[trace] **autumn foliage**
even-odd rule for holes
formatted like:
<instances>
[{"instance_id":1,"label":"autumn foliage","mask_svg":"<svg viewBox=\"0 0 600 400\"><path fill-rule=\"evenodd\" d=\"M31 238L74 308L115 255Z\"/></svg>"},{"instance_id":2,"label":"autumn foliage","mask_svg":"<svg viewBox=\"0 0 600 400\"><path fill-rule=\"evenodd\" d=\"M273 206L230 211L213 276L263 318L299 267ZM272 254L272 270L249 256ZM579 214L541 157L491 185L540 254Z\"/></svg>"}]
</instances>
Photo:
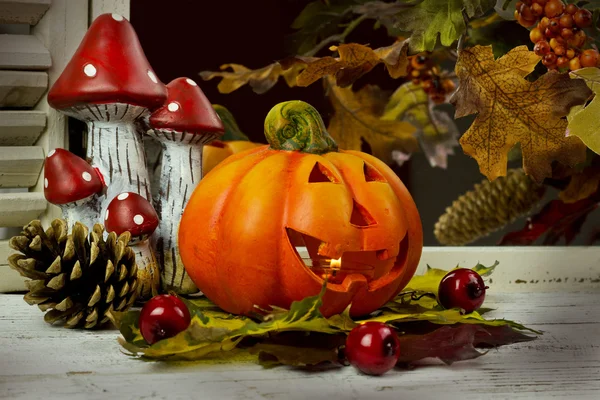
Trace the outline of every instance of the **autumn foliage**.
<instances>
[{"instance_id":1,"label":"autumn foliage","mask_svg":"<svg viewBox=\"0 0 600 400\"><path fill-rule=\"evenodd\" d=\"M597 204L592 198L600 180L600 169L590 166L600 152L600 104L595 96L600 89L599 57L596 42L599 31L597 17L600 8L595 1L542 1L448 0L442 8L437 0L406 1L328 0L309 3L292 25L297 31L292 38L297 53L254 71L238 64L224 64L220 72L205 71L200 74L206 80L221 78L218 89L227 94L248 84L256 93L264 93L282 79L291 87L303 87L321 82L332 107L328 129L342 147L355 150L367 149L385 162L402 164L415 152L422 151L432 166L446 168L456 145L477 161L481 173L491 180L506 175L509 160L521 160L523 169L536 183L560 185L559 203L570 204L585 200ZM375 29L385 29L390 38L388 46L377 47L362 43L344 43L355 28L374 22ZM383 68L392 80L397 80L397 88L392 95L376 86L364 84L366 75L378 68ZM474 116L470 127L460 136L453 119ZM453 116L437 105L445 101L455 107ZM425 71L415 67L424 58L433 60ZM444 87L455 91L446 95L441 85L448 82Z\"/></svg>"}]
</instances>

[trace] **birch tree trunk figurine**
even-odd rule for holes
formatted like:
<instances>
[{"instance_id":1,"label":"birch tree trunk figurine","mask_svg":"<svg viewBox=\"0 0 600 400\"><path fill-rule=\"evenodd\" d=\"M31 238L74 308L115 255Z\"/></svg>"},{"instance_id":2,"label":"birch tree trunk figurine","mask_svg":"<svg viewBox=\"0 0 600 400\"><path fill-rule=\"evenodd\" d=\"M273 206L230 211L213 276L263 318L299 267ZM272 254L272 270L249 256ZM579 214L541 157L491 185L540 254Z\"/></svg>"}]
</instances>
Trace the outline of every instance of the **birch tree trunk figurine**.
<instances>
[{"instance_id":1,"label":"birch tree trunk figurine","mask_svg":"<svg viewBox=\"0 0 600 400\"><path fill-rule=\"evenodd\" d=\"M92 23L76 52L48 94L48 103L54 108L68 115L86 122L88 126L88 144L86 156L99 170L107 187L101 199L101 210L95 222L105 222L101 217L106 215L109 204L122 193L132 192L146 199L151 209L151 191L141 133L135 122L163 104L167 96L166 87L156 76L144 54L134 29L125 18L117 14L102 14ZM154 276L159 276L154 256L143 256L136 260L141 285L148 287L157 286L151 277L143 271L155 271Z\"/></svg>"},{"instance_id":2,"label":"birch tree trunk figurine","mask_svg":"<svg viewBox=\"0 0 600 400\"><path fill-rule=\"evenodd\" d=\"M162 277L162 289L174 291L180 294L190 294L198 291L186 272L179 255L178 240L178 229L182 214L190 196L202 177L202 158L203 146L221 135L224 129L220 119L203 93L194 81L188 78L178 78L167 85L168 99L164 106L152 113L147 134L163 144L159 191L154 203L160 219L157 231L153 238L153 243L159 257L159 261L163 268Z\"/></svg>"}]
</instances>

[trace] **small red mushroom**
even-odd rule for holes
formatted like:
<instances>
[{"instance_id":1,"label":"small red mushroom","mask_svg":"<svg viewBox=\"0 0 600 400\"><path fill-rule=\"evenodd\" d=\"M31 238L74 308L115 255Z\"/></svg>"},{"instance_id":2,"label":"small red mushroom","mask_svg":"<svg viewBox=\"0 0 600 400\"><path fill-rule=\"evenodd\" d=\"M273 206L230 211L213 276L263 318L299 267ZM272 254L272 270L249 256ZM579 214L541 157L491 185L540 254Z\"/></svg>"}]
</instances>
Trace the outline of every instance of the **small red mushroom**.
<instances>
[{"instance_id":1,"label":"small red mushroom","mask_svg":"<svg viewBox=\"0 0 600 400\"><path fill-rule=\"evenodd\" d=\"M166 102L158 109L153 112L150 117L150 127L165 134L166 140L170 140L166 133L179 133L179 141L185 141L188 133L194 137L188 140L195 143L209 141L221 136L224 132L224 127L221 120L209 101L195 81L189 78L182 77L171 81L167 86L168 96Z\"/></svg>"},{"instance_id":2,"label":"small red mushroom","mask_svg":"<svg viewBox=\"0 0 600 400\"><path fill-rule=\"evenodd\" d=\"M202 91L194 81L188 78L178 78L167 84L168 98L164 105L151 114L147 134L161 142L163 146L161 168L160 188L155 202L161 219L157 232L154 237L156 241L155 247L160 257L163 268L163 289L175 291L180 294L190 294L198 290L187 276L179 255L178 240L176 235L183 210L188 202L189 197L202 177L202 156L203 146L224 134L224 127L218 115Z\"/></svg>"},{"instance_id":3,"label":"small red mushroom","mask_svg":"<svg viewBox=\"0 0 600 400\"><path fill-rule=\"evenodd\" d=\"M105 214L105 227L109 232L113 231L118 234L129 231L133 238L141 238L146 237L152 234L158 225L159 221L158 216L152 205L143 197L132 192L122 192L110 202Z\"/></svg>"},{"instance_id":4,"label":"small red mushroom","mask_svg":"<svg viewBox=\"0 0 600 400\"><path fill-rule=\"evenodd\" d=\"M159 222L158 215L152 206L144 197L132 192L123 192L118 195L110 202L105 215L105 226L107 231L119 234L129 230L132 236L130 246L135 254L138 269L137 273L140 291L138 298L144 301L157 294L160 283L160 273L156 258L150 246L148 238L155 230Z\"/></svg>"},{"instance_id":5,"label":"small red mushroom","mask_svg":"<svg viewBox=\"0 0 600 400\"><path fill-rule=\"evenodd\" d=\"M99 208L97 195L103 191L104 187L103 177L98 170L76 155L62 148L56 148L48 153L45 163L44 174L44 194L48 202L60 206L69 225L77 221L81 222L90 227L95 223L99 216Z\"/></svg>"}]
</instances>

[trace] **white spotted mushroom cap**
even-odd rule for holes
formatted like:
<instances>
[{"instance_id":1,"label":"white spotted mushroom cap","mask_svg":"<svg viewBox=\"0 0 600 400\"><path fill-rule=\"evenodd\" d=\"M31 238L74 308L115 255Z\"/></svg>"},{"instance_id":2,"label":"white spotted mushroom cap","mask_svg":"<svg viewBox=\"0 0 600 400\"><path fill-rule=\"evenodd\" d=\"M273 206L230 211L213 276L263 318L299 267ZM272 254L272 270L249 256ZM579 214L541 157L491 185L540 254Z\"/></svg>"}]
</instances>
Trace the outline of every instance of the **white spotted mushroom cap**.
<instances>
[{"instance_id":1,"label":"white spotted mushroom cap","mask_svg":"<svg viewBox=\"0 0 600 400\"><path fill-rule=\"evenodd\" d=\"M55 109L64 110L74 106L89 104L107 104L120 103L143 107L152 110L162 106L167 96L166 86L157 78L144 53L136 33L129 21L120 15L107 13L98 16L89 28L80 45L58 79L48 93L48 102ZM98 113L97 118L105 117L103 113Z\"/></svg>"},{"instance_id":2,"label":"white spotted mushroom cap","mask_svg":"<svg viewBox=\"0 0 600 400\"><path fill-rule=\"evenodd\" d=\"M136 193L130 192L123 192L116 196L110 203L106 211L104 218L104 224L108 232L113 232L120 234L126 231L130 232L133 238L142 237L152 234L157 227L159 222L158 216L152 205L143 197Z\"/></svg>"},{"instance_id":3,"label":"white spotted mushroom cap","mask_svg":"<svg viewBox=\"0 0 600 400\"><path fill-rule=\"evenodd\" d=\"M89 197L94 194L102 192L104 188L104 183L103 178L97 169L93 168L89 163L72 153L62 148L56 148L48 153L45 163L44 176L44 194L46 199L51 203L57 205L62 205L72 203Z\"/></svg>"},{"instance_id":4,"label":"white spotted mushroom cap","mask_svg":"<svg viewBox=\"0 0 600 400\"><path fill-rule=\"evenodd\" d=\"M167 86L168 96L166 101L163 106L154 111L150 117L150 127L154 129L164 129L181 132L186 132L199 135L199 134L208 135L214 138L219 137L224 133L225 129L221 120L209 101L200 88L194 81L189 78L182 77L171 81Z\"/></svg>"}]
</instances>

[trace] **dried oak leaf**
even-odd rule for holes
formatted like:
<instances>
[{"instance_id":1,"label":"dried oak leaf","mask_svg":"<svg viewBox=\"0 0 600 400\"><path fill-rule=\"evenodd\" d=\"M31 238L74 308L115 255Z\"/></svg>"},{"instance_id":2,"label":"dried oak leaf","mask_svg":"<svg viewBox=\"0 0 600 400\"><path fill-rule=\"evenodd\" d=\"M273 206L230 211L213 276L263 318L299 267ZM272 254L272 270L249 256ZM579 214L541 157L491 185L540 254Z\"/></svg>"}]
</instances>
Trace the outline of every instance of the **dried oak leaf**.
<instances>
[{"instance_id":1,"label":"dried oak leaf","mask_svg":"<svg viewBox=\"0 0 600 400\"><path fill-rule=\"evenodd\" d=\"M289 69L284 70L280 63L276 62L259 69L253 70L239 64L224 64L219 68L224 72L202 71L199 75L205 80L210 80L214 78L222 78L217 87L220 93L228 94L234 91L245 85L250 85L255 93L262 94L266 92L274 86L280 77L284 77L288 86L292 87L296 85L296 77L305 66L299 65L292 65ZM224 71L230 67L231 71Z\"/></svg>"},{"instance_id":2,"label":"dried oak leaf","mask_svg":"<svg viewBox=\"0 0 600 400\"><path fill-rule=\"evenodd\" d=\"M361 150L363 141L369 144L373 155L388 163L393 163L392 150L401 150L405 153L415 152L418 147L414 134L416 130L414 126L409 123L395 120L385 120L381 119L387 98L377 86L366 86L354 93L351 88L342 88L335 85L332 78L328 78L328 96L333 106L335 112L330 121L328 128L329 132L341 148L348 150Z\"/></svg>"},{"instance_id":3,"label":"dried oak leaf","mask_svg":"<svg viewBox=\"0 0 600 400\"><path fill-rule=\"evenodd\" d=\"M585 146L577 137L566 137L567 120L562 118L567 115L571 107L584 103L591 93L583 81L570 79L568 75L548 72L532 83L525 78L539 62L539 58L525 46L517 47L495 61L491 46L477 46L461 50L456 66L456 73L460 80L460 85L453 99L456 109L456 118L478 113L477 118L460 140L464 152L477 160L481 172L491 180L506 175L507 153L520 142L525 172L538 182L551 175L551 163L555 160L568 165L575 165L586 160Z\"/></svg>"},{"instance_id":4,"label":"dried oak leaf","mask_svg":"<svg viewBox=\"0 0 600 400\"><path fill-rule=\"evenodd\" d=\"M598 116L600 113L600 99L597 98L600 91L600 69L596 68L584 68L570 73L572 78L584 81L588 87L592 90L595 95L594 99L588 104L584 106L573 107L567 118L569 122L568 125L568 131L569 135L576 136L580 138L591 150L600 155L600 120Z\"/></svg>"},{"instance_id":5,"label":"dried oak leaf","mask_svg":"<svg viewBox=\"0 0 600 400\"><path fill-rule=\"evenodd\" d=\"M410 47L413 52L433 51L439 37L441 44L446 47L450 45L466 32L465 15L470 18L482 16L495 5L496 0L447 0L443 2L439 0L424 0L415 6L400 12L394 16L393 28L412 33L410 40Z\"/></svg>"},{"instance_id":6,"label":"dried oak leaf","mask_svg":"<svg viewBox=\"0 0 600 400\"><path fill-rule=\"evenodd\" d=\"M307 86L326 76L335 76L337 86L344 87L349 86L380 63L385 65L391 77L395 79L406 75L409 61L407 56L408 46L408 41L399 41L389 46L376 49L363 45L354 43L333 46L329 49L338 52L339 57L305 57L297 56L289 57L281 61L282 67L286 69L299 64L303 64L307 67L297 76L296 82L298 86Z\"/></svg>"},{"instance_id":7,"label":"dried oak leaf","mask_svg":"<svg viewBox=\"0 0 600 400\"><path fill-rule=\"evenodd\" d=\"M343 87L351 85L359 78L381 63L385 65L391 77L395 79L406 75L409 61L407 56L408 48L408 41L399 41L389 46L375 49L363 45L352 43L332 47L331 49L338 52L339 57L309 57L295 56L286 58L280 62L276 62L259 69L253 70L238 64L225 64L220 67L221 70L231 69L231 71L216 72L210 71L199 72L204 81L216 78L223 78L217 87L220 93L230 93L247 84L251 86L256 93L261 94L272 88L282 76L290 87L299 86L305 87L326 76L335 76L336 84Z\"/></svg>"},{"instance_id":8,"label":"dried oak leaf","mask_svg":"<svg viewBox=\"0 0 600 400\"><path fill-rule=\"evenodd\" d=\"M425 334L408 334L399 336L401 350L398 364L409 364L425 358L437 358L449 365L455 362L477 358L485 354L475 348L486 348L532 340L536 337L526 335L508 326L492 327L478 325L460 324L441 326L434 326L435 330Z\"/></svg>"}]
</instances>

